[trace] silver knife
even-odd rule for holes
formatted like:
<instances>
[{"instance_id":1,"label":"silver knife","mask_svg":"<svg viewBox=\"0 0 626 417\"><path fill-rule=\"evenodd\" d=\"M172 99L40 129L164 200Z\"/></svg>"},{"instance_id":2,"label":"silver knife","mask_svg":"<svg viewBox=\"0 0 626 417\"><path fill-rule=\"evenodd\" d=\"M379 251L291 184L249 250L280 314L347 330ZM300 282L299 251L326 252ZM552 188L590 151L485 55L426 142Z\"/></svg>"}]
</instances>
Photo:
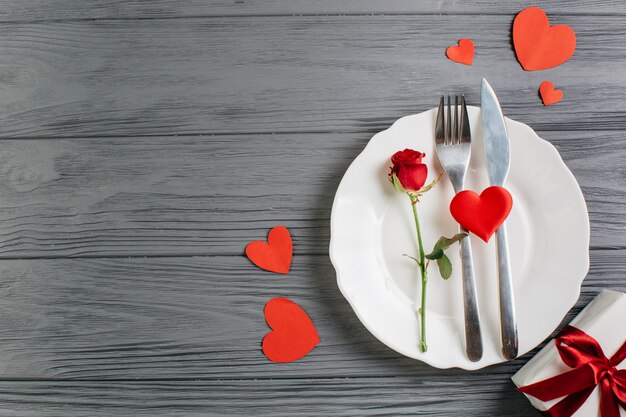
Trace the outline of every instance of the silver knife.
<instances>
[{"instance_id":1,"label":"silver knife","mask_svg":"<svg viewBox=\"0 0 626 417\"><path fill-rule=\"evenodd\" d=\"M481 102L483 135L488 174L491 185L503 186L508 174L510 163L510 155L509 138L501 108L498 100L490 84L483 77L481 92ZM506 223L503 223L496 233L497 258L499 278L499 292L501 327L502 352L505 358L510 360L516 357L518 353L518 339L512 278L510 266L508 243L506 228Z\"/></svg>"}]
</instances>

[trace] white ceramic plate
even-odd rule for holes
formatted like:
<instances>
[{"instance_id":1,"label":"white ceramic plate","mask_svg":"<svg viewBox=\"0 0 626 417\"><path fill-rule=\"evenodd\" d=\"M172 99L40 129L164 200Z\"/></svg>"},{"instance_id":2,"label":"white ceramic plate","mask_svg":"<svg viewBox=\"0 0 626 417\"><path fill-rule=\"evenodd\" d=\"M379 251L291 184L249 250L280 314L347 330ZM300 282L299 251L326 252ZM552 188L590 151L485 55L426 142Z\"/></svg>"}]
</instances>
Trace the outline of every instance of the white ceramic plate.
<instances>
[{"instance_id":1,"label":"white ceramic plate","mask_svg":"<svg viewBox=\"0 0 626 417\"><path fill-rule=\"evenodd\" d=\"M455 269L448 282L441 279L435 263L430 265L427 292L427 353L421 353L418 344L419 327L417 309L420 292L417 266L405 254L416 255L417 248L409 197L396 191L388 181L390 158L395 151L410 148L425 152L430 181L442 172L434 151L433 139L436 109L401 118L388 129L375 135L347 170L338 188L332 210L330 256L336 270L339 288L367 329L381 341L399 353L439 368L457 367L472 370L504 361L500 347L496 260L494 238L488 244L471 235L484 347L483 358L477 362L470 362L465 355L463 306L458 245L447 251ZM589 221L586 206L579 186L554 147L539 137L527 125L506 119L511 145L511 165L506 187L513 196L514 204L507 221L519 333L519 355L528 352L551 334L578 298L582 281L588 271ZM449 213L449 203L453 196L452 188L445 174L438 185L424 196L418 206L425 245L428 251L441 235L451 236L457 232L457 225ZM479 192L488 186L482 138L480 108L468 107L472 138L472 155L465 187Z\"/></svg>"}]
</instances>

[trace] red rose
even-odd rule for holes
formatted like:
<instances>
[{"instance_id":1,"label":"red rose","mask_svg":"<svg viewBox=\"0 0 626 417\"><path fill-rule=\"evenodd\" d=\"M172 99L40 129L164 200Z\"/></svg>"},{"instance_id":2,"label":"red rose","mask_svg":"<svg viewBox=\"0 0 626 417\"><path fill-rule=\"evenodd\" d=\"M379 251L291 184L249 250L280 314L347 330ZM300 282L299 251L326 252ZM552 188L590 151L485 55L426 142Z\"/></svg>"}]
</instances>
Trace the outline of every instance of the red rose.
<instances>
[{"instance_id":1,"label":"red rose","mask_svg":"<svg viewBox=\"0 0 626 417\"><path fill-rule=\"evenodd\" d=\"M404 149L406 150L396 152L391 158L392 165L390 175L395 174L398 180L404 189L409 192L414 192L420 190L424 184L427 178L428 170L426 165L422 163L422 159L426 154L410 149Z\"/></svg>"}]
</instances>

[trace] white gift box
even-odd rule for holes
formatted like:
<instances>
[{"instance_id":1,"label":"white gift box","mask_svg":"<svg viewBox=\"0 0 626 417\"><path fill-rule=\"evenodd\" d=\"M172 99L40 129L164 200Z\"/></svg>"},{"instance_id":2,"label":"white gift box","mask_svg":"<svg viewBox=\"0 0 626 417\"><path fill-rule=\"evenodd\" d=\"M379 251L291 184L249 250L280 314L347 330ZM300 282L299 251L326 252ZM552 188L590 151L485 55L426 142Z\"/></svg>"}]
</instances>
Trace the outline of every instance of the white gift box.
<instances>
[{"instance_id":1,"label":"white gift box","mask_svg":"<svg viewBox=\"0 0 626 417\"><path fill-rule=\"evenodd\" d=\"M604 290L580 312L580 314L569 324L583 331L597 340L608 359L617 352L626 339L626 294L614 291ZM512 378L517 387L526 386L566 372L572 369L563 363L558 353L555 343L551 341L519 370ZM576 417L599 417L600 391L597 386L587 400L572 416ZM539 410L544 411L550 408L561 400L562 398L544 402L527 395L532 405ZM626 359L616 368L621 369L626 368ZM626 411L620 408L621 417L626 417Z\"/></svg>"}]
</instances>

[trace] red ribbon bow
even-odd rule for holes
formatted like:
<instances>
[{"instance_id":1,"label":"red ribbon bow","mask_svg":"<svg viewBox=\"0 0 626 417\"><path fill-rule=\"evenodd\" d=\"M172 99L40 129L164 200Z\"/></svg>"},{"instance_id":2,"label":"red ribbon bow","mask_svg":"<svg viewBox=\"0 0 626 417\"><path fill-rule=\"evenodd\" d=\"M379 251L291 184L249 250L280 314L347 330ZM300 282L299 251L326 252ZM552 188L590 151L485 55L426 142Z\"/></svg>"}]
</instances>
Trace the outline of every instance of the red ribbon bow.
<instances>
[{"instance_id":1,"label":"red ribbon bow","mask_svg":"<svg viewBox=\"0 0 626 417\"><path fill-rule=\"evenodd\" d=\"M620 417L619 406L626 410L626 369L619 369L615 368L626 358L626 340L618 351L608 360L599 344L595 339L584 332L572 326L567 326L555 340L558 353L565 364L575 369L533 384L518 388L522 392L543 401L547 401L566 396L545 413L553 417L570 417L580 408L590 395L597 385L600 385L600 417Z\"/></svg>"}]
</instances>

